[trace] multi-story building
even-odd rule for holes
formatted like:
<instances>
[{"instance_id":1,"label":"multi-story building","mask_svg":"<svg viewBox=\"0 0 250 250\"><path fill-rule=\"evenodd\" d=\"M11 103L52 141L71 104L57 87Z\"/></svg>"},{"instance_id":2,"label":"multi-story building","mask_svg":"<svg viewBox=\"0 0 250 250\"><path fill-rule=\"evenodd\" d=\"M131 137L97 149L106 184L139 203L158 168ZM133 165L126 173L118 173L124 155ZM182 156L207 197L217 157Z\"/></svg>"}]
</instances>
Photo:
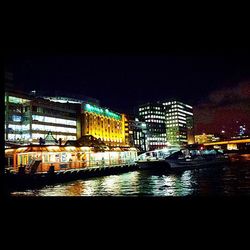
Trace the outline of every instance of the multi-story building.
<instances>
[{"instance_id":1,"label":"multi-story building","mask_svg":"<svg viewBox=\"0 0 250 250\"><path fill-rule=\"evenodd\" d=\"M215 137L215 135L213 134L206 134L204 133L200 135L195 135L195 143L201 144L206 143L218 141L221 139L219 137Z\"/></svg>"},{"instance_id":2,"label":"multi-story building","mask_svg":"<svg viewBox=\"0 0 250 250\"><path fill-rule=\"evenodd\" d=\"M5 141L20 142L24 140L23 129L24 128L23 121L23 105L30 102L31 98L23 92L19 91L11 91L7 90L5 93Z\"/></svg>"},{"instance_id":3,"label":"multi-story building","mask_svg":"<svg viewBox=\"0 0 250 250\"><path fill-rule=\"evenodd\" d=\"M67 103L68 104L57 103L30 95L26 93L12 89L7 87L5 91L5 141L8 142L25 143L23 144L32 143L39 143L41 137L43 139L50 133L52 133L53 137L58 140L61 138L62 142L69 140L73 140L77 138L77 126L80 127L80 105Z\"/></svg>"},{"instance_id":4,"label":"multi-story building","mask_svg":"<svg viewBox=\"0 0 250 250\"><path fill-rule=\"evenodd\" d=\"M113 146L130 146L125 141L125 116L105 108L100 107L97 99L85 97L78 99L77 97L53 96L41 96L37 91L32 91L28 94L24 92L14 90L8 85L5 92L5 138L6 142L14 142L22 144L37 144L41 142L41 139L49 138L51 142L54 137L56 141L65 142L79 139L84 136L89 135L93 136L108 145Z\"/></svg>"},{"instance_id":5,"label":"multi-story building","mask_svg":"<svg viewBox=\"0 0 250 250\"><path fill-rule=\"evenodd\" d=\"M133 133L133 137L134 147L138 149L139 151L143 152L148 150L147 133L147 126L145 122L141 121L137 118L136 117L131 125Z\"/></svg>"},{"instance_id":6,"label":"multi-story building","mask_svg":"<svg viewBox=\"0 0 250 250\"><path fill-rule=\"evenodd\" d=\"M142 152L148 150L147 140L146 133L147 135L147 130L146 123L142 121L140 121L137 117L130 115L126 115L125 118L125 141L127 145L137 148L138 150Z\"/></svg>"},{"instance_id":7,"label":"multi-story building","mask_svg":"<svg viewBox=\"0 0 250 250\"><path fill-rule=\"evenodd\" d=\"M183 103L178 101L170 101L168 102L163 102L166 118L166 132L167 140L170 144L174 145L176 144L181 145L190 144L194 143L194 137L193 126L194 122L193 117L193 110L192 106Z\"/></svg>"},{"instance_id":8,"label":"multi-story building","mask_svg":"<svg viewBox=\"0 0 250 250\"><path fill-rule=\"evenodd\" d=\"M147 129L147 136L148 150L151 150L164 147L167 145L166 134L165 113L163 105L159 102L155 103L148 103L140 106L139 109L139 119L145 121Z\"/></svg>"},{"instance_id":9,"label":"multi-story building","mask_svg":"<svg viewBox=\"0 0 250 250\"><path fill-rule=\"evenodd\" d=\"M144 119L147 125L147 138L150 151L151 150L157 148L161 148L166 146L170 144L173 145L177 145L190 144L194 143L194 129L193 110L191 106L177 101L172 101L168 102L161 102L144 104L139 107L139 119Z\"/></svg>"},{"instance_id":10,"label":"multi-story building","mask_svg":"<svg viewBox=\"0 0 250 250\"><path fill-rule=\"evenodd\" d=\"M68 140L73 140L77 139L77 125L80 129L80 104L73 104L69 103L65 104L52 102L41 98L36 98L28 103L24 104L23 119L23 132L27 138L31 138L33 142L38 142L39 138L44 138L50 131L55 139L59 140L61 138L62 142L66 142Z\"/></svg>"},{"instance_id":11,"label":"multi-story building","mask_svg":"<svg viewBox=\"0 0 250 250\"><path fill-rule=\"evenodd\" d=\"M87 135L91 135L99 139L106 144L110 146L127 146L125 140L125 115L109 110L109 109L87 103L82 103L81 126L81 136Z\"/></svg>"}]
</instances>

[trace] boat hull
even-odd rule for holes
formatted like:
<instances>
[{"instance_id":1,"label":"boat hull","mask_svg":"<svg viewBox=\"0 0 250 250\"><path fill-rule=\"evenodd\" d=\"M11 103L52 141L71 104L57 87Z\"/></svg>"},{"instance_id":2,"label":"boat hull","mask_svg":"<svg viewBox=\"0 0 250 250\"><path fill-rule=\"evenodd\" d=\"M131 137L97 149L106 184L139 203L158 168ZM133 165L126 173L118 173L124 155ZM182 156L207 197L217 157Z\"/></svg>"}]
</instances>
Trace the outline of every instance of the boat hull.
<instances>
[{"instance_id":1,"label":"boat hull","mask_svg":"<svg viewBox=\"0 0 250 250\"><path fill-rule=\"evenodd\" d=\"M212 167L223 166L227 165L230 162L229 159L223 158L219 158L221 159L205 160L195 160L191 161L181 160L161 160L147 161L143 161L137 162L139 169L145 170L162 171L166 171L185 170Z\"/></svg>"},{"instance_id":2,"label":"boat hull","mask_svg":"<svg viewBox=\"0 0 250 250\"><path fill-rule=\"evenodd\" d=\"M223 166L230 162L229 161L228 159L213 159L215 160L208 160L188 161L182 160L184 161L178 160L166 160L170 166L170 169L173 170L183 169L185 170L190 169L203 168L212 167Z\"/></svg>"},{"instance_id":3,"label":"boat hull","mask_svg":"<svg viewBox=\"0 0 250 250\"><path fill-rule=\"evenodd\" d=\"M170 169L170 167L169 163L164 160L157 160L153 161L141 161L137 162L137 163L139 167L139 169L148 170L153 170L157 171L168 170Z\"/></svg>"}]
</instances>

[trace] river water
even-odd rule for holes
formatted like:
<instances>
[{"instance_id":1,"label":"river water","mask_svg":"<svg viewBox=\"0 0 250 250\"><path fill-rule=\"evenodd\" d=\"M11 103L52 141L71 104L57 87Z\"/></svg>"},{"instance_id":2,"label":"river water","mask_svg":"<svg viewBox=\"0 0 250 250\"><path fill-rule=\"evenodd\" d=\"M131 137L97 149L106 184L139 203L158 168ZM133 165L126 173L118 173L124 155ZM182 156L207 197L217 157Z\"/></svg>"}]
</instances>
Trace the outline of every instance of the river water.
<instances>
[{"instance_id":1,"label":"river water","mask_svg":"<svg viewBox=\"0 0 250 250\"><path fill-rule=\"evenodd\" d=\"M52 186L46 186L42 188L22 191L16 191L11 193L12 196L128 196L187 196L196 195L200 196L221 195L225 196L238 195L250 195L250 164L242 164L213 168L190 170L170 174L162 173L154 173L144 170L136 171L114 175L99 177L60 184L56 184Z\"/></svg>"}]
</instances>

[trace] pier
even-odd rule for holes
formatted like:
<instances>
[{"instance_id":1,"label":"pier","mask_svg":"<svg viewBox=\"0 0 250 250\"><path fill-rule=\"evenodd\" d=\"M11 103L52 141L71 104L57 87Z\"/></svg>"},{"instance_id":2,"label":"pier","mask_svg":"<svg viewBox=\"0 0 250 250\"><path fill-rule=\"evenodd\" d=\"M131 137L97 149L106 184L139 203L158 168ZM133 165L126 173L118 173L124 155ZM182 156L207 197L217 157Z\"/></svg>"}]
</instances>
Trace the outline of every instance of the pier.
<instances>
[{"instance_id":1,"label":"pier","mask_svg":"<svg viewBox=\"0 0 250 250\"><path fill-rule=\"evenodd\" d=\"M137 166L135 162L137 157L137 152L135 148L119 148L98 150L93 147L71 146L33 145L23 147L8 149L5 150L6 164L6 175L6 185L9 188L31 187L65 182L83 178L100 176L121 173L131 171L137 169Z\"/></svg>"},{"instance_id":2,"label":"pier","mask_svg":"<svg viewBox=\"0 0 250 250\"><path fill-rule=\"evenodd\" d=\"M132 164L117 165L107 166L100 166L90 167L75 169L62 170L56 171L49 171L46 173L42 172L38 172L33 174L26 174L21 172L17 173L7 173L5 176L5 183L9 189L18 189L38 187L60 183L68 182L76 180L102 176L118 174L138 170L138 165L134 163Z\"/></svg>"}]
</instances>

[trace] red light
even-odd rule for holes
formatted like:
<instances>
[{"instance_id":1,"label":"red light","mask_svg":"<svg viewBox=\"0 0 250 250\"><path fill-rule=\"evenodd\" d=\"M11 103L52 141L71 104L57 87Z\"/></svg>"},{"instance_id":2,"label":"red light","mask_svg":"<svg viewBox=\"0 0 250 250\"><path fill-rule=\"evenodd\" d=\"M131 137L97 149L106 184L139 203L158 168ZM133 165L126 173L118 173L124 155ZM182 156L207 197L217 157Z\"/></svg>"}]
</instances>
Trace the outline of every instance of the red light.
<instances>
[{"instance_id":1,"label":"red light","mask_svg":"<svg viewBox=\"0 0 250 250\"><path fill-rule=\"evenodd\" d=\"M203 147L200 147L200 150L203 150Z\"/></svg>"}]
</instances>

